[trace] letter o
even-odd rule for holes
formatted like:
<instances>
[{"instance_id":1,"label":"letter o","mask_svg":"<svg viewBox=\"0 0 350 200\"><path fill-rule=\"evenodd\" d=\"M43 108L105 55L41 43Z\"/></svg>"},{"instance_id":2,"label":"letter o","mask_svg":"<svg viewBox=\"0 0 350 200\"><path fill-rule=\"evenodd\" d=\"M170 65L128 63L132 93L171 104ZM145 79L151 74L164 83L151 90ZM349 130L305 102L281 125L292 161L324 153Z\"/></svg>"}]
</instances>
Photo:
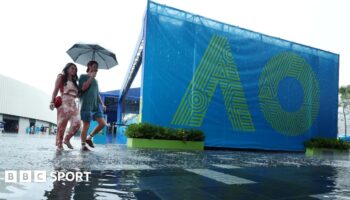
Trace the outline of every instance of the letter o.
<instances>
[{"instance_id":1,"label":"letter o","mask_svg":"<svg viewBox=\"0 0 350 200\"><path fill-rule=\"evenodd\" d=\"M319 82L316 75L311 67L304 58L294 53L288 52L284 52L272 57L267 63L262 71L259 80L259 90L260 108L263 113L265 118L272 127L274 129L280 133L291 136L295 136L303 134L311 127L319 112L320 98L320 94ZM287 77L291 77L297 80L302 85L304 95L303 102L299 109L294 112L290 112L283 109L279 102L278 95L278 88L280 81Z\"/></svg>"}]
</instances>

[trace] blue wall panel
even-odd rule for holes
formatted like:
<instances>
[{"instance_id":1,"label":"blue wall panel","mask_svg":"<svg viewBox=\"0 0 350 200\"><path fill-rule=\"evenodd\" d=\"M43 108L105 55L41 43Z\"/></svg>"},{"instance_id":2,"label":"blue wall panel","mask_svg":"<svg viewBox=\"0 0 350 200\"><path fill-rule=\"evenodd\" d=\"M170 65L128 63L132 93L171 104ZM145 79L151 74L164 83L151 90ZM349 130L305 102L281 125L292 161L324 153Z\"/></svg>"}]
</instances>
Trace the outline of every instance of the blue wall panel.
<instances>
[{"instance_id":1,"label":"blue wall panel","mask_svg":"<svg viewBox=\"0 0 350 200\"><path fill-rule=\"evenodd\" d=\"M205 145L215 147L247 148L277 150L303 150L303 142L312 137L336 137L337 127L338 77L339 56L335 54L232 26L151 2L147 11L145 54L143 69L142 104L142 121L170 127L194 128L204 130L206 137Z\"/></svg>"}]
</instances>

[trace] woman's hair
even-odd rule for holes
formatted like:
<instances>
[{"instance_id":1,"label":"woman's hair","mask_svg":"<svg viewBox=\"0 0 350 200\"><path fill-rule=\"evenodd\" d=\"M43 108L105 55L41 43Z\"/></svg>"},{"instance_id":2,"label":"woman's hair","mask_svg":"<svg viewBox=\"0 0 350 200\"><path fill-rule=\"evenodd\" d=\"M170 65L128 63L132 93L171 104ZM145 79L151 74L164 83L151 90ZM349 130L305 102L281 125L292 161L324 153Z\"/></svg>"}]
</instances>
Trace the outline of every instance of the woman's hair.
<instances>
[{"instance_id":1,"label":"woman's hair","mask_svg":"<svg viewBox=\"0 0 350 200\"><path fill-rule=\"evenodd\" d=\"M97 62L93 60L92 60L90 61L89 61L87 65L87 69L86 72L89 72L90 67L94 64L96 64L98 67L98 62Z\"/></svg>"},{"instance_id":2,"label":"woman's hair","mask_svg":"<svg viewBox=\"0 0 350 200\"><path fill-rule=\"evenodd\" d=\"M63 82L64 84L63 83L64 87L67 83L68 79L68 71L71 66L75 66L77 68L75 64L73 63L67 63L63 70ZM77 73L76 75L72 77L72 81L76 88L79 90L78 83L77 85L78 78Z\"/></svg>"}]
</instances>

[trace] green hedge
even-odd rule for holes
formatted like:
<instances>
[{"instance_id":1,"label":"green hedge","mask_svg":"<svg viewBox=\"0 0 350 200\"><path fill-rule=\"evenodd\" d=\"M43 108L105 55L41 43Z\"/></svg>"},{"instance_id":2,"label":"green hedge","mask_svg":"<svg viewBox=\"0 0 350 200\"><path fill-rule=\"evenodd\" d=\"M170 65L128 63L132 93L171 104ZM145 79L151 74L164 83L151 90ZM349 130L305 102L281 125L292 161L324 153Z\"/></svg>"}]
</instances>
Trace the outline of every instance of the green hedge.
<instances>
[{"instance_id":1,"label":"green hedge","mask_svg":"<svg viewBox=\"0 0 350 200\"><path fill-rule=\"evenodd\" d=\"M313 138L305 142L304 145L307 148L326 148L344 150L349 150L350 148L350 143L342 140L337 139L325 138Z\"/></svg>"},{"instance_id":2,"label":"green hedge","mask_svg":"<svg viewBox=\"0 0 350 200\"><path fill-rule=\"evenodd\" d=\"M154 125L147 123L141 123L137 124L132 124L127 127L125 135L129 138L133 138L154 139L177 140L186 141L204 141L205 137L203 131L199 130L191 129L178 129L170 128Z\"/></svg>"}]
</instances>

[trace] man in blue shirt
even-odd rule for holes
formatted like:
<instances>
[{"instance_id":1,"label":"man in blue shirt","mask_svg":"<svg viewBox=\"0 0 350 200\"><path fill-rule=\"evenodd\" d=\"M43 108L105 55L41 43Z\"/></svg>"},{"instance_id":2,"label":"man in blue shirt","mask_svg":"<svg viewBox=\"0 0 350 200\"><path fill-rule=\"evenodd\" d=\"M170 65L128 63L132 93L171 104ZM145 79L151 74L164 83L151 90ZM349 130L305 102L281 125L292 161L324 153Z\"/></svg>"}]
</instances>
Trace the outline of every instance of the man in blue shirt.
<instances>
[{"instance_id":1,"label":"man in blue shirt","mask_svg":"<svg viewBox=\"0 0 350 200\"><path fill-rule=\"evenodd\" d=\"M86 147L85 143L87 143L90 147L94 148L92 140L93 136L97 134L101 130L103 129L106 123L103 117L103 114L99 106L101 104L105 112L106 106L104 105L102 100L99 94L98 82L95 78L98 71L98 63L95 61L90 61L87 65L87 74L80 75L79 82L79 86L81 90L81 94L80 98L81 104L81 118L83 122L83 126L81 136L82 147L81 150L86 151L90 150ZM92 119L98 122L98 126L92 131L88 137L86 137L87 132L90 126L90 123Z\"/></svg>"}]
</instances>

